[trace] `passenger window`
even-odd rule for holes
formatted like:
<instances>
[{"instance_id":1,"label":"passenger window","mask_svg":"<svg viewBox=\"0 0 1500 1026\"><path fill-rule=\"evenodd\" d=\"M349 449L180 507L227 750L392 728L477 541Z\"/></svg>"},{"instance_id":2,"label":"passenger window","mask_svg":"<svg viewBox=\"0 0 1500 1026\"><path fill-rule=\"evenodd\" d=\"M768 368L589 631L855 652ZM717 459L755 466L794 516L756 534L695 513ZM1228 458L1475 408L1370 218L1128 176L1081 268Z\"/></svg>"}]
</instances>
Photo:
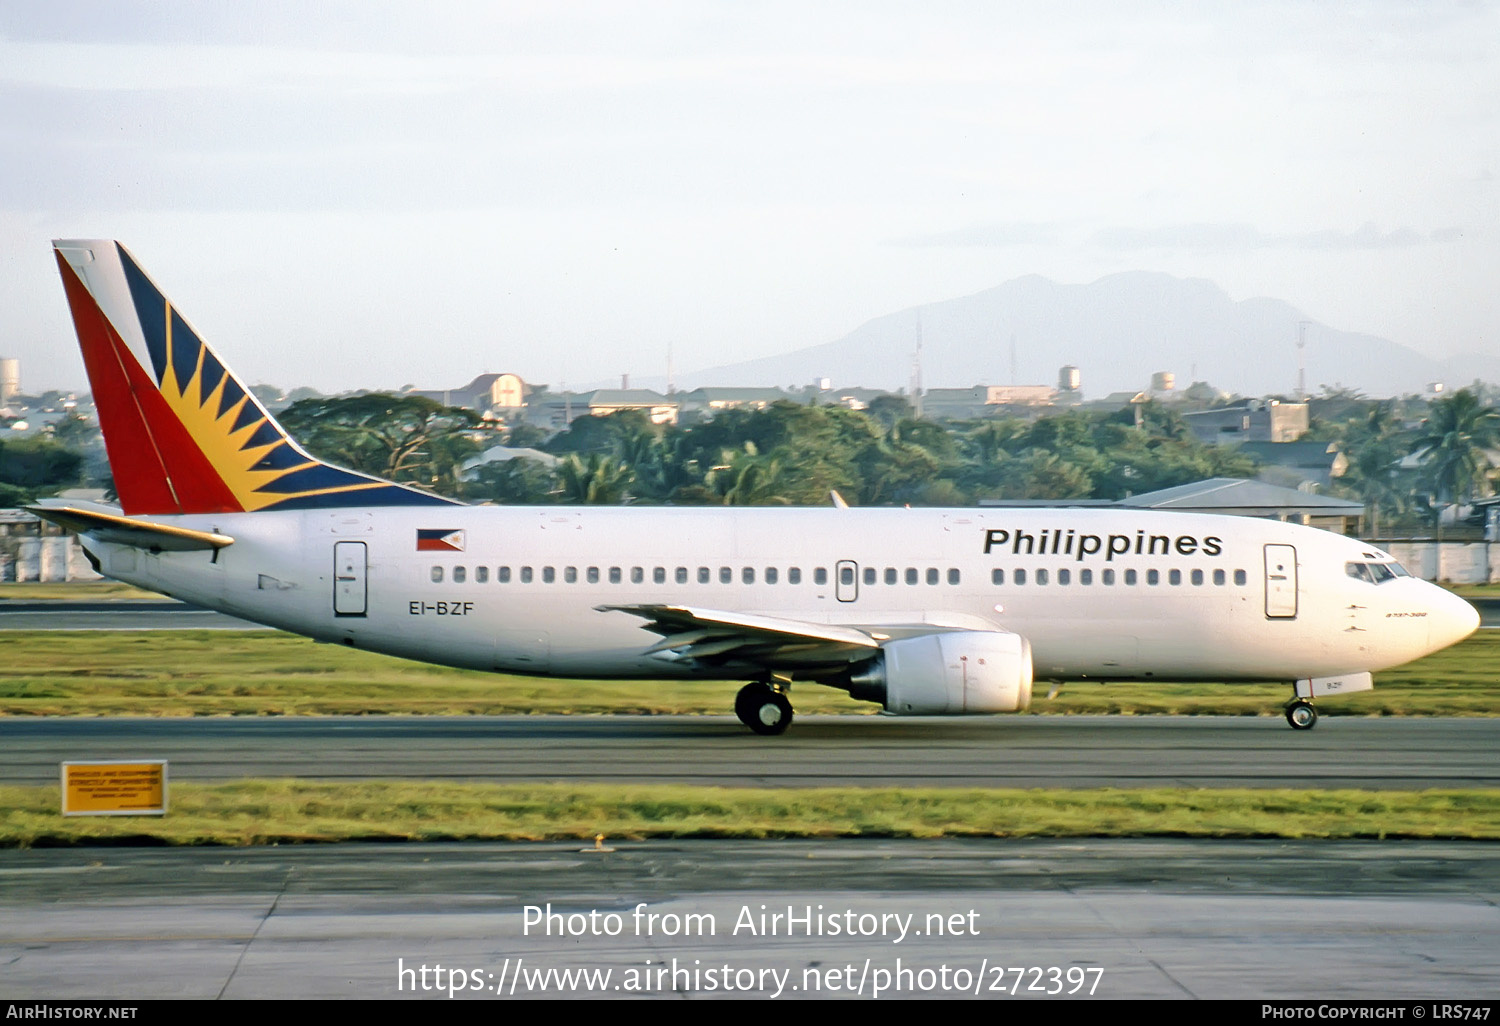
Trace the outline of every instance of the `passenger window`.
<instances>
[{"instance_id":1,"label":"passenger window","mask_svg":"<svg viewBox=\"0 0 1500 1026\"><path fill-rule=\"evenodd\" d=\"M497 568L497 581L500 583L510 583L511 579L511 568L508 566L502 566Z\"/></svg>"},{"instance_id":2,"label":"passenger window","mask_svg":"<svg viewBox=\"0 0 1500 1026\"><path fill-rule=\"evenodd\" d=\"M666 583L666 567L657 566L653 568L652 575L653 583L658 584L662 584Z\"/></svg>"},{"instance_id":3,"label":"passenger window","mask_svg":"<svg viewBox=\"0 0 1500 1026\"><path fill-rule=\"evenodd\" d=\"M778 570L774 567L767 567L764 571L764 577L765 583L774 585L778 583Z\"/></svg>"},{"instance_id":4,"label":"passenger window","mask_svg":"<svg viewBox=\"0 0 1500 1026\"><path fill-rule=\"evenodd\" d=\"M992 585L1004 585L1004 570L999 568L992 569Z\"/></svg>"},{"instance_id":5,"label":"passenger window","mask_svg":"<svg viewBox=\"0 0 1500 1026\"><path fill-rule=\"evenodd\" d=\"M453 568L452 579L454 583L465 583L467 575L466 567L462 566L456 566Z\"/></svg>"},{"instance_id":6,"label":"passenger window","mask_svg":"<svg viewBox=\"0 0 1500 1026\"><path fill-rule=\"evenodd\" d=\"M566 583L576 583L578 576L577 567L569 566L564 569L564 579Z\"/></svg>"},{"instance_id":7,"label":"passenger window","mask_svg":"<svg viewBox=\"0 0 1500 1026\"><path fill-rule=\"evenodd\" d=\"M887 585L897 585L899 582L899 573L897 568L889 567L884 569L884 583Z\"/></svg>"},{"instance_id":8,"label":"passenger window","mask_svg":"<svg viewBox=\"0 0 1500 1026\"><path fill-rule=\"evenodd\" d=\"M1238 586L1243 586L1247 584L1247 573L1242 569L1238 569L1234 571L1234 583Z\"/></svg>"},{"instance_id":9,"label":"passenger window","mask_svg":"<svg viewBox=\"0 0 1500 1026\"><path fill-rule=\"evenodd\" d=\"M598 567L591 566L586 569L586 579L587 583L594 584L600 582L600 573Z\"/></svg>"},{"instance_id":10,"label":"passenger window","mask_svg":"<svg viewBox=\"0 0 1500 1026\"><path fill-rule=\"evenodd\" d=\"M618 584L622 583L622 569L617 566L609 567L608 578L610 584Z\"/></svg>"},{"instance_id":11,"label":"passenger window","mask_svg":"<svg viewBox=\"0 0 1500 1026\"><path fill-rule=\"evenodd\" d=\"M794 585L800 584L801 580L801 570L797 567L792 567L788 569L788 583Z\"/></svg>"},{"instance_id":12,"label":"passenger window","mask_svg":"<svg viewBox=\"0 0 1500 1026\"><path fill-rule=\"evenodd\" d=\"M1200 569L1195 569L1191 571L1191 583L1195 586L1201 586L1204 582L1204 572Z\"/></svg>"},{"instance_id":13,"label":"passenger window","mask_svg":"<svg viewBox=\"0 0 1500 1026\"><path fill-rule=\"evenodd\" d=\"M1223 586L1226 582L1226 575L1224 569L1215 569L1213 573L1213 583L1217 586Z\"/></svg>"},{"instance_id":14,"label":"passenger window","mask_svg":"<svg viewBox=\"0 0 1500 1026\"><path fill-rule=\"evenodd\" d=\"M433 583L441 583L444 578L444 572L442 566L432 566L430 574L430 578Z\"/></svg>"},{"instance_id":15,"label":"passenger window","mask_svg":"<svg viewBox=\"0 0 1500 1026\"><path fill-rule=\"evenodd\" d=\"M755 583L755 570L751 567L744 567L742 570L742 583L746 585L750 585Z\"/></svg>"},{"instance_id":16,"label":"passenger window","mask_svg":"<svg viewBox=\"0 0 1500 1026\"><path fill-rule=\"evenodd\" d=\"M1115 584L1115 571L1112 569L1103 569L1101 576L1102 583L1107 586L1111 586Z\"/></svg>"},{"instance_id":17,"label":"passenger window","mask_svg":"<svg viewBox=\"0 0 1500 1026\"><path fill-rule=\"evenodd\" d=\"M1049 579L1048 572L1045 568L1036 570L1035 575L1035 583L1040 586L1047 585Z\"/></svg>"},{"instance_id":18,"label":"passenger window","mask_svg":"<svg viewBox=\"0 0 1500 1026\"><path fill-rule=\"evenodd\" d=\"M1171 569L1168 574L1169 585L1177 586L1181 584L1182 577L1180 569Z\"/></svg>"},{"instance_id":19,"label":"passenger window","mask_svg":"<svg viewBox=\"0 0 1500 1026\"><path fill-rule=\"evenodd\" d=\"M1065 568L1058 571L1058 585L1066 585L1070 584L1071 576L1070 571Z\"/></svg>"},{"instance_id":20,"label":"passenger window","mask_svg":"<svg viewBox=\"0 0 1500 1026\"><path fill-rule=\"evenodd\" d=\"M814 583L817 585L826 585L828 580L828 574L826 568L819 567L814 569Z\"/></svg>"},{"instance_id":21,"label":"passenger window","mask_svg":"<svg viewBox=\"0 0 1500 1026\"><path fill-rule=\"evenodd\" d=\"M1137 571L1133 569L1127 569L1123 575L1123 583L1128 586L1133 586L1137 584Z\"/></svg>"},{"instance_id":22,"label":"passenger window","mask_svg":"<svg viewBox=\"0 0 1500 1026\"><path fill-rule=\"evenodd\" d=\"M853 567L844 566L839 569L839 574L840 584L845 585L851 585L855 583L855 573Z\"/></svg>"},{"instance_id":23,"label":"passenger window","mask_svg":"<svg viewBox=\"0 0 1500 1026\"><path fill-rule=\"evenodd\" d=\"M675 568L674 575L675 582L679 584L685 584L689 582L689 572L687 567L680 566Z\"/></svg>"},{"instance_id":24,"label":"passenger window","mask_svg":"<svg viewBox=\"0 0 1500 1026\"><path fill-rule=\"evenodd\" d=\"M1147 571L1146 581L1148 585L1155 586L1159 584L1160 577L1158 569L1151 569Z\"/></svg>"},{"instance_id":25,"label":"passenger window","mask_svg":"<svg viewBox=\"0 0 1500 1026\"><path fill-rule=\"evenodd\" d=\"M908 567L905 571L905 583L908 585L915 585L919 583L919 574L917 569Z\"/></svg>"},{"instance_id":26,"label":"passenger window","mask_svg":"<svg viewBox=\"0 0 1500 1026\"><path fill-rule=\"evenodd\" d=\"M733 577L732 567L722 566L719 569L719 579L720 583L727 584L732 583Z\"/></svg>"},{"instance_id":27,"label":"passenger window","mask_svg":"<svg viewBox=\"0 0 1500 1026\"><path fill-rule=\"evenodd\" d=\"M542 575L543 583L555 583L556 577L555 567L547 566L543 568Z\"/></svg>"},{"instance_id":28,"label":"passenger window","mask_svg":"<svg viewBox=\"0 0 1500 1026\"><path fill-rule=\"evenodd\" d=\"M476 583L487 583L489 570L486 566L476 567L475 574Z\"/></svg>"},{"instance_id":29,"label":"passenger window","mask_svg":"<svg viewBox=\"0 0 1500 1026\"><path fill-rule=\"evenodd\" d=\"M520 583L532 583L533 579L533 568L529 566L520 567Z\"/></svg>"},{"instance_id":30,"label":"passenger window","mask_svg":"<svg viewBox=\"0 0 1500 1026\"><path fill-rule=\"evenodd\" d=\"M863 571L864 584L869 585L876 585L878 578L878 571L872 567L866 567Z\"/></svg>"},{"instance_id":31,"label":"passenger window","mask_svg":"<svg viewBox=\"0 0 1500 1026\"><path fill-rule=\"evenodd\" d=\"M1026 581L1026 569L1016 569L1013 574L1013 581L1015 585L1025 585Z\"/></svg>"},{"instance_id":32,"label":"passenger window","mask_svg":"<svg viewBox=\"0 0 1500 1026\"><path fill-rule=\"evenodd\" d=\"M632 584L640 584L644 582L644 568L639 566L631 567L630 579Z\"/></svg>"},{"instance_id":33,"label":"passenger window","mask_svg":"<svg viewBox=\"0 0 1500 1026\"><path fill-rule=\"evenodd\" d=\"M697 580L699 584L707 584L711 582L711 572L709 568L700 566L697 570Z\"/></svg>"},{"instance_id":34,"label":"passenger window","mask_svg":"<svg viewBox=\"0 0 1500 1026\"><path fill-rule=\"evenodd\" d=\"M947 581L949 585L959 585L961 580L961 575L959 570L955 568L950 568L947 573Z\"/></svg>"},{"instance_id":35,"label":"passenger window","mask_svg":"<svg viewBox=\"0 0 1500 1026\"><path fill-rule=\"evenodd\" d=\"M937 568L928 568L926 572L926 583L929 585L937 585L940 579L940 575Z\"/></svg>"}]
</instances>

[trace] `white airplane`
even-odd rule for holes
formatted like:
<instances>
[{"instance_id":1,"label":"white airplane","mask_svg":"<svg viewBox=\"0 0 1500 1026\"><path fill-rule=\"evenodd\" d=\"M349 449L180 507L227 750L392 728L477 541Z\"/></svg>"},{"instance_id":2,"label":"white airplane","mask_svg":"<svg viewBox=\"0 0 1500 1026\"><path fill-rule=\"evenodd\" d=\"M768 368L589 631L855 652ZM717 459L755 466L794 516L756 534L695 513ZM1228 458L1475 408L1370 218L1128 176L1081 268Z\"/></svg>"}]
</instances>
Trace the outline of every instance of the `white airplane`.
<instances>
[{"instance_id":1,"label":"white airplane","mask_svg":"<svg viewBox=\"0 0 1500 1026\"><path fill-rule=\"evenodd\" d=\"M1050 680L1283 681L1293 685L1286 718L1298 730L1316 724L1315 697L1371 689L1371 674L1461 641L1478 627L1473 606L1411 576L1391 556L1361 541L1306 527L1250 518L1115 509L651 508L470 506L324 463L300 448L169 303L124 248L111 240L53 242L114 472L120 508L51 500L35 512L76 532L101 574L314 639L445 665L553 677L748 680L734 703L740 720L759 734L780 734L792 722L791 683L828 684L901 715L1013 712L1028 708L1035 676Z\"/></svg>"}]
</instances>

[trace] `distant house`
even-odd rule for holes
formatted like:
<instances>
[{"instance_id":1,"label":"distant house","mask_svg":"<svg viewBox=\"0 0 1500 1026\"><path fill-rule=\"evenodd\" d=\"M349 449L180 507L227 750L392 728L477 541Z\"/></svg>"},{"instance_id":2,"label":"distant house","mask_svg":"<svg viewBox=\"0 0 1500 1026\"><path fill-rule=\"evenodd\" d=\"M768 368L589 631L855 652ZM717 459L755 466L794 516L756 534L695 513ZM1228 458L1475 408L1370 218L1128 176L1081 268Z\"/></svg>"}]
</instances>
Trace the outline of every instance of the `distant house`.
<instances>
[{"instance_id":1,"label":"distant house","mask_svg":"<svg viewBox=\"0 0 1500 1026\"><path fill-rule=\"evenodd\" d=\"M922 409L926 416L951 419L970 419L1000 415L1009 407L1038 407L1052 405L1059 391L1051 386L1023 386L978 385L967 388L928 388L922 395Z\"/></svg>"},{"instance_id":2,"label":"distant house","mask_svg":"<svg viewBox=\"0 0 1500 1026\"><path fill-rule=\"evenodd\" d=\"M703 387L687 392L674 393L671 398L679 403L682 415L693 413L710 417L720 411L730 409L763 409L775 402L793 399L790 395L778 388L746 387Z\"/></svg>"},{"instance_id":3,"label":"distant house","mask_svg":"<svg viewBox=\"0 0 1500 1026\"><path fill-rule=\"evenodd\" d=\"M535 390L533 386L528 386L518 375L510 373L486 373L478 376L466 385L448 389L411 389L408 394L419 395L447 405L464 407L484 413L492 411L501 414L524 407L528 395Z\"/></svg>"},{"instance_id":4,"label":"distant house","mask_svg":"<svg viewBox=\"0 0 1500 1026\"><path fill-rule=\"evenodd\" d=\"M652 422L658 424L676 424L682 408L675 396L665 396L648 389L600 389L587 392L560 392L537 391L528 396L523 416L527 422L548 429L562 429L581 416L604 416L626 410L641 410L646 412Z\"/></svg>"},{"instance_id":5,"label":"distant house","mask_svg":"<svg viewBox=\"0 0 1500 1026\"><path fill-rule=\"evenodd\" d=\"M1269 483L1306 490L1305 486L1327 487L1335 478L1343 476L1348 468L1348 459L1336 443L1319 441L1272 442L1262 441L1248 441L1240 444L1237 450L1256 459L1263 466L1257 477Z\"/></svg>"},{"instance_id":6,"label":"distant house","mask_svg":"<svg viewBox=\"0 0 1500 1026\"><path fill-rule=\"evenodd\" d=\"M1304 403L1285 403L1274 400L1253 400L1241 405L1183 413L1183 418L1199 440L1211 444L1253 442L1287 443L1297 441L1309 428L1308 406Z\"/></svg>"}]
</instances>

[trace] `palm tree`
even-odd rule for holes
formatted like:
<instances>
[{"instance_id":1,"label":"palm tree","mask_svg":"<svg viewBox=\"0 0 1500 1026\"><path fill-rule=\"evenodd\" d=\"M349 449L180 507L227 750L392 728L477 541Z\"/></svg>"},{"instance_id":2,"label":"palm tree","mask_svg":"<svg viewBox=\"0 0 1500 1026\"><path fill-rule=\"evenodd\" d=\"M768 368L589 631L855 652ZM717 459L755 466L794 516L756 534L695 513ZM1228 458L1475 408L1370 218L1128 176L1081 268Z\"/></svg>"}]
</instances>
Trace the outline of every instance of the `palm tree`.
<instances>
[{"instance_id":1,"label":"palm tree","mask_svg":"<svg viewBox=\"0 0 1500 1026\"><path fill-rule=\"evenodd\" d=\"M630 468L618 459L601 453L594 453L581 460L577 453L571 453L557 465L557 475L563 502L571 504L618 504L624 501L633 476Z\"/></svg>"},{"instance_id":2,"label":"palm tree","mask_svg":"<svg viewBox=\"0 0 1500 1026\"><path fill-rule=\"evenodd\" d=\"M1366 505L1369 516L1369 536L1380 538L1380 514L1386 510L1400 515L1409 504L1409 490L1396 480L1396 467L1409 448L1409 443L1403 437L1401 419L1397 416L1395 399L1371 404L1365 417L1348 423L1343 442L1350 463L1345 482L1359 494Z\"/></svg>"},{"instance_id":3,"label":"palm tree","mask_svg":"<svg viewBox=\"0 0 1500 1026\"><path fill-rule=\"evenodd\" d=\"M1413 450L1422 454L1423 476L1431 486L1436 501L1447 504L1467 503L1490 492L1491 453L1500 443L1500 411L1481 404L1477 395L1469 389L1461 389L1448 397L1434 401Z\"/></svg>"}]
</instances>

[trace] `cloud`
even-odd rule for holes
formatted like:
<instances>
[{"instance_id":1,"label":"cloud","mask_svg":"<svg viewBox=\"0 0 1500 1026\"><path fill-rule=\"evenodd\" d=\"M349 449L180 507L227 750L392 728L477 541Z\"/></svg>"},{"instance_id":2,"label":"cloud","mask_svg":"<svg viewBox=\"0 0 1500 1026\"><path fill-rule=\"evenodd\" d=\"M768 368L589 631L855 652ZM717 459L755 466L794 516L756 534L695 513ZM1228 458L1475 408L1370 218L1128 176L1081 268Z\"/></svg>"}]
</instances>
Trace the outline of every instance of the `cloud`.
<instances>
[{"instance_id":1,"label":"cloud","mask_svg":"<svg viewBox=\"0 0 1500 1026\"><path fill-rule=\"evenodd\" d=\"M1267 233L1246 224L1200 224L1172 225L1150 228L1116 227L1102 229L1095 233L1092 242L1104 248L1119 251L1139 251L1144 250L1245 251L1281 249L1336 251L1341 252L1408 248L1456 241L1464 236L1463 229L1452 226L1425 232L1408 226L1387 231L1372 223L1367 223L1354 230L1326 229L1300 233Z\"/></svg>"},{"instance_id":2,"label":"cloud","mask_svg":"<svg viewBox=\"0 0 1500 1026\"><path fill-rule=\"evenodd\" d=\"M1052 223L1012 222L976 225L951 231L908 236L892 240L893 245L913 247L957 247L1002 248L1037 245L1051 245L1065 241L1062 226Z\"/></svg>"}]
</instances>

